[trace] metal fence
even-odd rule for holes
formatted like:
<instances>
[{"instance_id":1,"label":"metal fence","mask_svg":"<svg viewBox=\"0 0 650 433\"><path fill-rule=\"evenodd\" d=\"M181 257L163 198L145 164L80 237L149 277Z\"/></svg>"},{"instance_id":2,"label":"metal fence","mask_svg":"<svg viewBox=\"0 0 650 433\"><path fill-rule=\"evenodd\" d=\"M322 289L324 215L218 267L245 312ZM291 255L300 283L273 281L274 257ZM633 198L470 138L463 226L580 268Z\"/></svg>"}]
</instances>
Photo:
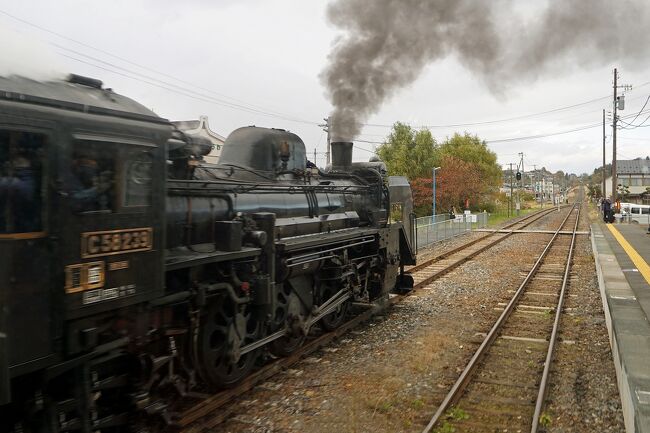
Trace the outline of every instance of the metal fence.
<instances>
[{"instance_id":1,"label":"metal fence","mask_svg":"<svg viewBox=\"0 0 650 433\"><path fill-rule=\"evenodd\" d=\"M483 228L487 226L488 214L484 212L476 214L467 214L457 215L455 219L451 220L448 214L442 214L436 215L434 219L430 216L416 218L416 226L417 246L419 250L434 243L466 233L478 228Z\"/></svg>"}]
</instances>

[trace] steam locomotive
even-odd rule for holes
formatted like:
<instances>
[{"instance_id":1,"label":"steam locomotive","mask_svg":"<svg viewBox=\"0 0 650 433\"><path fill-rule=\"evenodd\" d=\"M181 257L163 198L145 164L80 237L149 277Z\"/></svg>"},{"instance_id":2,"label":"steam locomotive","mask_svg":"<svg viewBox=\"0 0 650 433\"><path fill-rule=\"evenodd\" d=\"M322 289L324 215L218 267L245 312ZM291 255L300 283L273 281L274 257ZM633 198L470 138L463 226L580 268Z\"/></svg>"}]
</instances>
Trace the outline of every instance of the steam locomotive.
<instances>
[{"instance_id":1,"label":"steam locomotive","mask_svg":"<svg viewBox=\"0 0 650 433\"><path fill-rule=\"evenodd\" d=\"M295 134L282 130L253 127L238 128L227 139L218 164L207 164L203 158L213 146L201 137L188 135L139 104L104 87L99 80L73 75L66 81L39 82L19 77L0 78L0 431L30 432L117 431L136 422L143 415L165 415L171 401L200 387L220 388L237 384L268 355L284 356L298 349L312 328L334 329L344 321L352 305L383 306L392 290L407 288L412 282L403 266L415 263L411 190L404 178L387 176L383 162L353 163L351 142L332 143L332 166L323 172L307 162L304 142Z\"/></svg>"}]
</instances>

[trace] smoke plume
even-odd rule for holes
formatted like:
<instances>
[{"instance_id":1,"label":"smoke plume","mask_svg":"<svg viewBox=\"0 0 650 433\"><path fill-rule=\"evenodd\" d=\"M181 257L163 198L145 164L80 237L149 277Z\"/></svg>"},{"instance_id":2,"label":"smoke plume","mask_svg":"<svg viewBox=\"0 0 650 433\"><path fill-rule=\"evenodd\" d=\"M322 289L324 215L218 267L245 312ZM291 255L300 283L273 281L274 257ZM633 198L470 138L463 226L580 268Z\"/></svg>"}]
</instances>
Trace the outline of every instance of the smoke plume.
<instances>
[{"instance_id":1,"label":"smoke plume","mask_svg":"<svg viewBox=\"0 0 650 433\"><path fill-rule=\"evenodd\" d=\"M66 75L65 68L51 48L44 43L28 35L20 33L4 27L0 27L0 38L3 42L0 47L0 76L5 76L17 75L36 80L42 81L58 79L63 79Z\"/></svg>"},{"instance_id":2,"label":"smoke plume","mask_svg":"<svg viewBox=\"0 0 650 433\"><path fill-rule=\"evenodd\" d=\"M629 0L613 3L608 0L552 0L520 3L515 0L336 0L328 6L327 15L330 22L345 33L334 43L327 68L322 72L321 77L333 106L330 121L333 140L350 140L357 136L365 120L380 109L382 104L397 91L416 80L427 64L452 55L482 80L494 94L502 94L506 84L535 80L552 69L557 74L579 67L610 65L617 61L626 60L626 67L640 66L650 59L649 5L643 0ZM536 10L528 16L516 11L517 6Z\"/></svg>"}]
</instances>

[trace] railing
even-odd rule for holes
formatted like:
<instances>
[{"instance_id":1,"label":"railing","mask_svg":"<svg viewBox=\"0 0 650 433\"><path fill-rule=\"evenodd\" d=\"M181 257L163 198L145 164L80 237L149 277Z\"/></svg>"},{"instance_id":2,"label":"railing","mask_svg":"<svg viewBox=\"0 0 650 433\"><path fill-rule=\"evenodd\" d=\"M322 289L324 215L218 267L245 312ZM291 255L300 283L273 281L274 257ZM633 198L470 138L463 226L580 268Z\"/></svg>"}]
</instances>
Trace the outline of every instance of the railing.
<instances>
[{"instance_id":1,"label":"railing","mask_svg":"<svg viewBox=\"0 0 650 433\"><path fill-rule=\"evenodd\" d=\"M478 228L483 228L487 226L488 214L484 212L476 214L466 214L456 215L456 218L452 220L449 214L440 214L434 217L428 216L415 219L417 242L418 251L419 250L432 244L438 242L466 233Z\"/></svg>"}]
</instances>

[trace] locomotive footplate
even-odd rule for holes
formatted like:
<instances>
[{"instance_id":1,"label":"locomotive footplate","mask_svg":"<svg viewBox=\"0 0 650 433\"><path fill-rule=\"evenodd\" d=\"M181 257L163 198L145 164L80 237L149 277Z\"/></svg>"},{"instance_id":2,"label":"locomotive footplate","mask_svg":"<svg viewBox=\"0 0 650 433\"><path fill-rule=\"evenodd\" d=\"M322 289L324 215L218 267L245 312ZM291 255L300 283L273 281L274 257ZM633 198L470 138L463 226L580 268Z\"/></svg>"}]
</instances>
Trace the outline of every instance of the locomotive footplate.
<instances>
[{"instance_id":1,"label":"locomotive footplate","mask_svg":"<svg viewBox=\"0 0 650 433\"><path fill-rule=\"evenodd\" d=\"M298 251L315 247L324 247L328 245L336 244L369 236L373 236L379 233L379 229L371 228L365 229L356 228L352 229L345 229L334 232L300 236L299 237L287 238L277 241L276 246L284 252Z\"/></svg>"},{"instance_id":2,"label":"locomotive footplate","mask_svg":"<svg viewBox=\"0 0 650 433\"><path fill-rule=\"evenodd\" d=\"M224 261L229 261L243 258L259 256L261 253L261 248L243 247L240 251L222 251L200 252L192 251L186 248L179 248L170 250L166 258L165 265L168 271ZM194 247L198 249L204 248L215 248L211 245L198 245Z\"/></svg>"}]
</instances>

